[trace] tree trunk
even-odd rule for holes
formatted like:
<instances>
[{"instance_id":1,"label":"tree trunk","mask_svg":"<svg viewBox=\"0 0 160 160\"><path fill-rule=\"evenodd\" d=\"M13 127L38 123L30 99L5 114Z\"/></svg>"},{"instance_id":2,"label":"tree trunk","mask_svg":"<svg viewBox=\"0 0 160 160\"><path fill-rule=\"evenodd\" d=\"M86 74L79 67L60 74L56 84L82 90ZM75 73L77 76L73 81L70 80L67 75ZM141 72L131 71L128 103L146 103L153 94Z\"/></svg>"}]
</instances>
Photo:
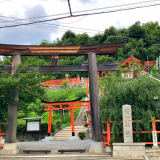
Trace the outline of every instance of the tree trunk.
<instances>
[{"instance_id":1,"label":"tree trunk","mask_svg":"<svg viewBox=\"0 0 160 160\"><path fill-rule=\"evenodd\" d=\"M88 57L89 71L89 82L90 98L90 103L91 107L90 108L91 112L91 116L92 132L92 140L95 142L102 142L102 135L101 124L100 113L99 96L98 82L97 73L97 69L96 54L94 53L89 53Z\"/></svg>"},{"instance_id":2,"label":"tree trunk","mask_svg":"<svg viewBox=\"0 0 160 160\"><path fill-rule=\"evenodd\" d=\"M8 117L6 130L5 143L15 143L16 141L17 124L18 108L18 104L17 104L19 100L19 95L17 87L16 87L12 89L12 93L11 94L13 95L11 95L13 99L13 102L8 105L8 109L9 117ZM21 56L17 54L15 54L14 56L13 54L12 68L11 75L13 76L15 74L17 66L18 65L21 63Z\"/></svg>"}]
</instances>

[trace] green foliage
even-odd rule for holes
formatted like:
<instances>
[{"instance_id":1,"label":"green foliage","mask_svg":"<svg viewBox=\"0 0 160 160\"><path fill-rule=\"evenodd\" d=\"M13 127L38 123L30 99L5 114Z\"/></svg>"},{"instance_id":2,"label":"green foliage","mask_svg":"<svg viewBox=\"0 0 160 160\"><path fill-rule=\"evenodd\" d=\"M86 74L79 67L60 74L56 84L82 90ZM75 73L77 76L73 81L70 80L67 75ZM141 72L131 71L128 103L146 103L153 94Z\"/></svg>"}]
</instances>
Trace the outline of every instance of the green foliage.
<instances>
[{"instance_id":1,"label":"green foliage","mask_svg":"<svg viewBox=\"0 0 160 160\"><path fill-rule=\"evenodd\" d=\"M144 131L151 131L151 125L149 121L150 120L154 117L157 119L159 119L160 112L159 103L153 98L157 96L160 97L160 83L150 78L148 74L141 76L140 75L137 79L133 79L129 81L128 81L124 79L120 76L120 71L113 74L107 75L107 77L102 81L103 87L105 91L102 93L104 94L100 101L101 107L101 116L102 120L106 121L108 119L115 122L111 125L111 129L114 137L115 137L115 134L119 134L123 129L122 128L122 123L118 123L122 120L122 105L128 104L132 106L132 120L136 120L137 122L133 124L133 129L137 131L139 133L135 134L135 138L138 142L140 136L139 132ZM141 122L138 122L137 120L141 120ZM152 136L149 134L147 134L147 136Z\"/></svg>"},{"instance_id":2,"label":"green foliage","mask_svg":"<svg viewBox=\"0 0 160 160\"><path fill-rule=\"evenodd\" d=\"M26 108L30 103L35 102L36 102L37 98L41 98L44 95L45 91L44 87L38 83L48 81L50 79L42 75L45 75L43 74L38 72L38 69L36 69L32 72L22 73L20 75L20 71L28 65L21 65L17 66L17 70L13 77L11 74L6 72L0 73L0 105L1 103L0 108L1 112L0 113L0 122L6 122L8 116L7 109L8 103L18 103L19 107L19 110L25 112L27 111ZM19 101L14 101L14 98L13 100L12 95L13 89L17 89L19 92Z\"/></svg>"},{"instance_id":3,"label":"green foliage","mask_svg":"<svg viewBox=\"0 0 160 160\"><path fill-rule=\"evenodd\" d=\"M84 113L83 118L86 119L86 114L85 115Z\"/></svg>"},{"instance_id":4,"label":"green foliage","mask_svg":"<svg viewBox=\"0 0 160 160\"><path fill-rule=\"evenodd\" d=\"M74 100L81 97L85 97L86 95L86 89L84 88L76 88L74 89L70 89L64 90L54 91L46 92L46 94L44 96L43 100L52 102L61 101L65 101Z\"/></svg>"},{"instance_id":5,"label":"green foliage","mask_svg":"<svg viewBox=\"0 0 160 160\"><path fill-rule=\"evenodd\" d=\"M70 86L68 85L69 81L67 80L63 80L65 81L62 81L61 89L68 89L66 88Z\"/></svg>"},{"instance_id":6,"label":"green foliage","mask_svg":"<svg viewBox=\"0 0 160 160\"><path fill-rule=\"evenodd\" d=\"M109 143L112 149L113 147L113 143L123 143L123 135L121 134L117 136L112 138L109 142Z\"/></svg>"},{"instance_id":7,"label":"green foliage","mask_svg":"<svg viewBox=\"0 0 160 160\"><path fill-rule=\"evenodd\" d=\"M85 136L85 132L79 132L78 135L81 140L83 140L84 139L86 135Z\"/></svg>"}]
</instances>

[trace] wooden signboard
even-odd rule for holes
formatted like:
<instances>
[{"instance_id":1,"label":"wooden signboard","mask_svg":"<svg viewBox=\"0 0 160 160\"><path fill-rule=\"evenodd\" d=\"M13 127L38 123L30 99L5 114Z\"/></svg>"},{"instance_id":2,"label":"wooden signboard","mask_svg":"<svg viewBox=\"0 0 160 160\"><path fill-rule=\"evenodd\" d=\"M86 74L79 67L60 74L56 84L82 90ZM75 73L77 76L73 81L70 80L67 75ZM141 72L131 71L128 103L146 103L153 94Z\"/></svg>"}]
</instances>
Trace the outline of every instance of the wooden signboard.
<instances>
[{"instance_id":1,"label":"wooden signboard","mask_svg":"<svg viewBox=\"0 0 160 160\"><path fill-rule=\"evenodd\" d=\"M40 121L39 120L37 121L27 121L27 132L41 131L40 130Z\"/></svg>"},{"instance_id":2,"label":"wooden signboard","mask_svg":"<svg viewBox=\"0 0 160 160\"><path fill-rule=\"evenodd\" d=\"M30 117L28 118L23 118L23 120L26 120L26 139L27 141L27 136L28 132L39 132L39 140L41 136L41 119L43 119L43 117Z\"/></svg>"}]
</instances>

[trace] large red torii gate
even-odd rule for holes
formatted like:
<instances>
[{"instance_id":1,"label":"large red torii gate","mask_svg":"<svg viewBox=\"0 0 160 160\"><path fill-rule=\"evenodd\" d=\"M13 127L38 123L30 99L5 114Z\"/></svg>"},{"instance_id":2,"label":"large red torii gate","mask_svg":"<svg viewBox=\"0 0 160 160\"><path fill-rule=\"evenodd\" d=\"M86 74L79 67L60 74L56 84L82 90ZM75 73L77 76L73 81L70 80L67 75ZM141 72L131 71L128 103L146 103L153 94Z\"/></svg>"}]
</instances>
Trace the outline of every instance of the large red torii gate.
<instances>
[{"instance_id":1,"label":"large red torii gate","mask_svg":"<svg viewBox=\"0 0 160 160\"><path fill-rule=\"evenodd\" d=\"M48 127L48 136L50 136L51 132L52 114L52 111L59 110L70 110L71 112L71 124L72 132L72 136L75 136L74 123L74 112L72 112L76 109L79 109L79 107L88 107L88 112L90 109L90 101L79 101L82 99L81 98L71 101L66 101L56 102L52 102L40 101L44 103L44 105L49 106L49 108L48 109L44 109L44 111L49 111ZM54 108L52 107L57 105L61 106L59 107L61 108ZM63 105L69 105L68 108L63 108ZM78 104L80 105L77 105Z\"/></svg>"}]
</instances>

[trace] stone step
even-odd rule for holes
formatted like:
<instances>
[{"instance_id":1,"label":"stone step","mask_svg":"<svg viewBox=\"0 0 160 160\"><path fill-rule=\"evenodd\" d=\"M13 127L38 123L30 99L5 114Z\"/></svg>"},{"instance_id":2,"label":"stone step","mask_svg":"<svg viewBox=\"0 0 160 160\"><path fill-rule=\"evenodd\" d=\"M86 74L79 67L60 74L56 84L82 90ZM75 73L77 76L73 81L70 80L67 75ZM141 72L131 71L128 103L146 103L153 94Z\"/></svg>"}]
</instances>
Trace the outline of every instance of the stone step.
<instances>
[{"instance_id":1,"label":"stone step","mask_svg":"<svg viewBox=\"0 0 160 160\"><path fill-rule=\"evenodd\" d=\"M54 141L59 140L69 140L70 137L54 137L50 140L52 141L56 140Z\"/></svg>"},{"instance_id":2,"label":"stone step","mask_svg":"<svg viewBox=\"0 0 160 160\"><path fill-rule=\"evenodd\" d=\"M62 130L59 132L68 132L68 133L73 131L68 129L66 130ZM80 129L82 130L75 130L75 132L84 131L86 130L84 129Z\"/></svg>"},{"instance_id":3,"label":"stone step","mask_svg":"<svg viewBox=\"0 0 160 160\"><path fill-rule=\"evenodd\" d=\"M75 126L74 128L76 129L74 130L85 129L84 125L83 127L79 127ZM71 130L73 128L63 128L66 129L70 129Z\"/></svg>"},{"instance_id":4,"label":"stone step","mask_svg":"<svg viewBox=\"0 0 160 160\"><path fill-rule=\"evenodd\" d=\"M82 124L81 126L77 126L76 127L76 128L80 127L78 128L83 128ZM71 126L67 127L65 128L71 128Z\"/></svg>"},{"instance_id":5,"label":"stone step","mask_svg":"<svg viewBox=\"0 0 160 160\"><path fill-rule=\"evenodd\" d=\"M67 136L73 134L71 132L69 133L65 133L61 132L63 133L59 133L54 136L62 136L66 135ZM78 133L74 133L77 135L78 135Z\"/></svg>"},{"instance_id":6,"label":"stone step","mask_svg":"<svg viewBox=\"0 0 160 160\"><path fill-rule=\"evenodd\" d=\"M61 130L65 131L71 131L71 129L69 128L65 128ZM76 129L75 127L75 131L77 131L87 129L85 128L80 128Z\"/></svg>"}]
</instances>

